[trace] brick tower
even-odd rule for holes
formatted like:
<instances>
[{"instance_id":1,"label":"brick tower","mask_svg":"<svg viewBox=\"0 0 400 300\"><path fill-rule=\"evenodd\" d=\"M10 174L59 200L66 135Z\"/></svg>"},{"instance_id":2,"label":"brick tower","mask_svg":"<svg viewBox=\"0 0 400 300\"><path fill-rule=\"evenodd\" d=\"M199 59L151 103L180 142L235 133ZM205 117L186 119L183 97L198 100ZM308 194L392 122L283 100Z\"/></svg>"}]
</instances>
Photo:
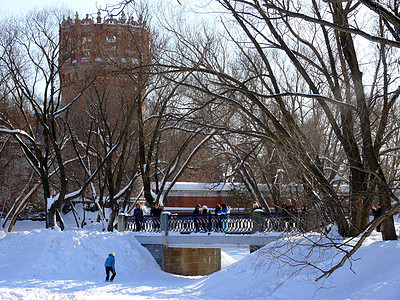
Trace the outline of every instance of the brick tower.
<instances>
[{"instance_id":1,"label":"brick tower","mask_svg":"<svg viewBox=\"0 0 400 300\"><path fill-rule=\"evenodd\" d=\"M60 26L60 46L59 61L62 104L66 105L79 96L78 103L73 105L73 110L75 114L86 107L91 93L93 94L95 86L97 95L105 90L115 98L117 94L126 99L135 97L135 93L142 90L140 87L146 79L136 74L131 70L137 70L139 66L146 65L149 59L149 32L144 21L134 21L131 17L127 19L123 11L117 20L112 15L103 19L99 10L95 21L88 15L82 20L76 12L75 19L68 18L63 20Z\"/></svg>"},{"instance_id":2,"label":"brick tower","mask_svg":"<svg viewBox=\"0 0 400 300\"><path fill-rule=\"evenodd\" d=\"M122 12L118 19L112 16L106 17L103 21L100 12L95 20L88 15L84 19L80 19L77 13L74 19L69 18L60 23L60 33L59 64L61 92L61 103L64 107L73 102L66 111L63 120L68 120L68 124L71 129L74 140L79 140L90 145L96 155L92 158L91 165L94 166L97 158L104 157L109 145L114 145L117 140L123 140L127 132L137 132L137 128L140 114L144 115L145 105L144 96L148 80L147 75L147 67L149 60L149 30L145 23L128 18ZM74 184L81 182L88 176L76 161L68 166L69 177ZM134 153L119 156L123 161L124 168L129 171L135 168ZM121 149L136 149L134 138L128 138L124 145L129 145L114 152L112 157L107 160L107 164L113 164L112 158L117 157L117 151L124 153ZM68 144L66 159L75 156L73 148ZM118 185L126 185L125 178L115 182L114 188L119 189ZM90 192L86 191L84 196L90 199Z\"/></svg>"}]
</instances>

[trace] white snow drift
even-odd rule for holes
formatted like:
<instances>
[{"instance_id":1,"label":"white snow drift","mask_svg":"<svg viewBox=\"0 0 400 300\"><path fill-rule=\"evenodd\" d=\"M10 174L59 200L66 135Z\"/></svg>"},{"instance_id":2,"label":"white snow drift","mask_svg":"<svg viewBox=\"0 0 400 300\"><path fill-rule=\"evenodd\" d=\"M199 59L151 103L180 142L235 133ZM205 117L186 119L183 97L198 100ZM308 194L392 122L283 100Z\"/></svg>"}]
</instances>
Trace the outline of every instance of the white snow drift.
<instances>
[{"instance_id":1,"label":"white snow drift","mask_svg":"<svg viewBox=\"0 0 400 300\"><path fill-rule=\"evenodd\" d=\"M374 233L357 253L350 269L348 264L336 272L324 282L311 283L321 273L309 268L295 268L272 262L265 249L248 255L220 271L208 276L185 277L166 273L161 270L147 250L138 243L131 233L112 233L93 230L66 230L62 232L55 230L34 229L8 234L0 233L0 299L228 299L232 300L237 299L399 299L400 273L400 241L381 242L379 233ZM104 261L109 252L115 252L117 273L114 284L105 282ZM325 254L321 251L312 253L316 262L323 256L323 260L318 262L319 266L328 265L337 261L340 257L333 257L331 252ZM224 266L235 260L226 253L223 253ZM298 250L293 250L289 255L296 255Z\"/></svg>"}]
</instances>

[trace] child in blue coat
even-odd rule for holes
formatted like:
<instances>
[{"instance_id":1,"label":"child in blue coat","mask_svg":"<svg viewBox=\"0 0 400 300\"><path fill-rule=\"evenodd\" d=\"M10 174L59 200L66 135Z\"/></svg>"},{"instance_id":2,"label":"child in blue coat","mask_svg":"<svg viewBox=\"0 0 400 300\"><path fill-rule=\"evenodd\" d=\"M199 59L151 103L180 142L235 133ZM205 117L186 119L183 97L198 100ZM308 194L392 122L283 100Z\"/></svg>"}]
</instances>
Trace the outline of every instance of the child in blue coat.
<instances>
[{"instance_id":1,"label":"child in blue coat","mask_svg":"<svg viewBox=\"0 0 400 300\"><path fill-rule=\"evenodd\" d=\"M115 253L113 252L109 254L105 262L106 276L106 281L108 281L112 282L116 275L115 266ZM112 275L109 281L109 276L111 272L112 274Z\"/></svg>"}]
</instances>

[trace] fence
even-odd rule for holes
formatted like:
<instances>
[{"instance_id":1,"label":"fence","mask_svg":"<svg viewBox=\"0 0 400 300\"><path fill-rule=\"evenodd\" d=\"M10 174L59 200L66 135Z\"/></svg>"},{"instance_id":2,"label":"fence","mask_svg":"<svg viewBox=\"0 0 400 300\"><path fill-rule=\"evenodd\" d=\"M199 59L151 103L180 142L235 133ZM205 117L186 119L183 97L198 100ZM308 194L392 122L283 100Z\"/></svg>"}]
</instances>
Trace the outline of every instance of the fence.
<instances>
[{"instance_id":1,"label":"fence","mask_svg":"<svg viewBox=\"0 0 400 300\"><path fill-rule=\"evenodd\" d=\"M267 213L256 211L252 213L233 213L225 215L214 215L216 214L198 215L176 215L165 212L160 216L144 216L143 220L137 220L132 216L120 216L118 230L150 232L159 232L163 231L170 232L179 232L183 234L195 232L223 232L229 234L248 234L256 232L268 232L277 231L281 232L304 231L306 230L305 214L297 212L287 213Z\"/></svg>"}]
</instances>

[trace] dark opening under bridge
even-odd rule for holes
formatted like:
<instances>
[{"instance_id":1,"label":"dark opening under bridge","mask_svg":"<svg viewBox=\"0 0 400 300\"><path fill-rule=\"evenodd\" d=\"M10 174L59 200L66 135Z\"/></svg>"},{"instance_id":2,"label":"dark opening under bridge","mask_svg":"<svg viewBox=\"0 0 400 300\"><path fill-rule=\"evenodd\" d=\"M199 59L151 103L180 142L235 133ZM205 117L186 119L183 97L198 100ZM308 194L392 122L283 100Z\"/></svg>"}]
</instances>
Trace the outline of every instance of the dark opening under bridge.
<instances>
[{"instance_id":1,"label":"dark opening under bridge","mask_svg":"<svg viewBox=\"0 0 400 300\"><path fill-rule=\"evenodd\" d=\"M145 216L141 221L132 216L120 215L118 221L118 231L134 231L134 236L141 244L147 248L164 271L184 275L204 275L212 273L221 268L221 248L244 247L249 247L251 252L256 250L281 237L282 232L291 233L306 231L306 223L305 214L296 212L290 213L266 213L259 210L252 213L232 213L225 215L210 214L206 215L178 215L165 212L158 216Z\"/></svg>"}]
</instances>

